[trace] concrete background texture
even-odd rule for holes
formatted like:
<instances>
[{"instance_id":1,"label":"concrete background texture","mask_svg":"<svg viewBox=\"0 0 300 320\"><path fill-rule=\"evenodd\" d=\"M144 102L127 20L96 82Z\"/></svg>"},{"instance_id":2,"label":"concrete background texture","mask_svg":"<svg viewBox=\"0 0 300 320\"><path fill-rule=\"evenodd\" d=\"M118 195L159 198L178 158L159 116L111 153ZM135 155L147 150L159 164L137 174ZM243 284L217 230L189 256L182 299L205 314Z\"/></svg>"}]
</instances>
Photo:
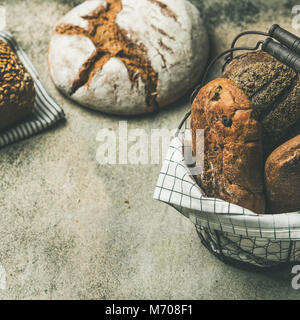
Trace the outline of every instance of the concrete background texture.
<instances>
[{"instance_id":1,"label":"concrete background texture","mask_svg":"<svg viewBox=\"0 0 300 320\"><path fill-rule=\"evenodd\" d=\"M291 287L292 271L260 273L249 272L225 265L214 257L202 246L192 223L167 205L153 200L154 189L161 165L99 165L95 159L99 144L96 140L97 133L103 128L118 129L120 120L128 120L128 129L175 128L189 109L187 96L157 114L126 119L99 113L80 107L62 96L55 88L49 77L46 58L52 29L61 17L80 1L46 0L0 0L0 5L7 8L7 27L31 58L48 90L65 111L67 121L42 134L0 150L0 262L6 271L6 290L0 290L0 299L299 299L300 293ZM278 23L291 31L293 1L223 0L192 0L203 16L211 39L211 57L228 47L237 32L250 29L266 31L274 23ZM258 37L253 37L241 40L241 44L254 44ZM220 69L216 68L211 77L220 76Z\"/></svg>"}]
</instances>

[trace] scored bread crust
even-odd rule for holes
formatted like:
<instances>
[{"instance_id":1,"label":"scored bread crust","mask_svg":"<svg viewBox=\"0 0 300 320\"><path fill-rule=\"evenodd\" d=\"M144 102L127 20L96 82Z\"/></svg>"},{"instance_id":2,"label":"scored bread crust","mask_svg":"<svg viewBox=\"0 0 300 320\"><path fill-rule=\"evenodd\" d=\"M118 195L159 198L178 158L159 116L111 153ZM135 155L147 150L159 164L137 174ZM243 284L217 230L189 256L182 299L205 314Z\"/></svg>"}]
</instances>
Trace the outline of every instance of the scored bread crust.
<instances>
[{"instance_id":1,"label":"scored bread crust","mask_svg":"<svg viewBox=\"0 0 300 320\"><path fill-rule=\"evenodd\" d=\"M257 213L264 213L265 209L265 200L263 190L263 155L261 137L261 129L259 124L252 116L252 110L250 101L234 82L228 79L215 79L201 89L193 103L192 109L191 122L193 141L193 154L199 162L203 153L201 149L201 140L197 141L197 129L204 129L204 170L196 178L197 182L204 191L208 197L219 198L251 210Z\"/></svg>"},{"instance_id":2,"label":"scored bread crust","mask_svg":"<svg viewBox=\"0 0 300 320\"><path fill-rule=\"evenodd\" d=\"M292 139L283 144L274 151L271 154L268 158L265 165L265 176L267 196L268 208L271 213L283 213L299 211L300 209L300 134Z\"/></svg>"},{"instance_id":3,"label":"scored bread crust","mask_svg":"<svg viewBox=\"0 0 300 320\"><path fill-rule=\"evenodd\" d=\"M195 7L186 0L91 0L85 2L72 10L60 21L54 30L49 49L48 61L51 77L58 88L65 94L81 104L88 107L110 113L123 114L137 114L153 111L176 100L196 84L204 68L208 52L207 36L199 13Z\"/></svg>"},{"instance_id":4,"label":"scored bread crust","mask_svg":"<svg viewBox=\"0 0 300 320\"><path fill-rule=\"evenodd\" d=\"M223 77L233 80L245 93L252 103L254 117L262 124L264 145L266 156L277 147L290 138L296 135L300 126L300 76L290 68L263 51L251 52L237 56L233 59L231 63L226 66Z\"/></svg>"},{"instance_id":5,"label":"scored bread crust","mask_svg":"<svg viewBox=\"0 0 300 320\"><path fill-rule=\"evenodd\" d=\"M6 42L0 40L0 131L6 129L27 117L31 115L34 104L35 96L35 90L33 81L31 76L27 71L21 62Z\"/></svg>"}]
</instances>

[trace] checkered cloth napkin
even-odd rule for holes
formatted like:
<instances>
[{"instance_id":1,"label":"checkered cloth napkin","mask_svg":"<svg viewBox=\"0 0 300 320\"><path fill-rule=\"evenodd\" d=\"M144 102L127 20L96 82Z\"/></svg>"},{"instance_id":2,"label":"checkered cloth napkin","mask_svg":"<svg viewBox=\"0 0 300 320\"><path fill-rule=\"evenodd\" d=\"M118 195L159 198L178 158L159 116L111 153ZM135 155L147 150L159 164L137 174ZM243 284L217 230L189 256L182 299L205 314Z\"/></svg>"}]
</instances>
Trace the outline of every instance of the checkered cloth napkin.
<instances>
[{"instance_id":1,"label":"checkered cloth napkin","mask_svg":"<svg viewBox=\"0 0 300 320\"><path fill-rule=\"evenodd\" d=\"M272 240L300 240L300 212L272 215L273 214L258 215L249 210L222 200L205 197L193 178L185 162L183 154L183 139L180 135L173 139L170 146L159 176L155 190L154 198L172 206L192 221L197 226L208 228L210 230L215 230L240 236L264 238Z\"/></svg>"},{"instance_id":2,"label":"checkered cloth napkin","mask_svg":"<svg viewBox=\"0 0 300 320\"><path fill-rule=\"evenodd\" d=\"M21 61L27 70L31 75L34 81L36 92L37 94L33 110L33 118L14 127L4 132L0 132L0 148L24 139L30 137L43 131L50 127L65 117L64 111L53 99L49 94L41 81L37 72L27 56L20 46L19 46L10 33L4 31L0 31L0 39L8 43L12 49Z\"/></svg>"}]
</instances>

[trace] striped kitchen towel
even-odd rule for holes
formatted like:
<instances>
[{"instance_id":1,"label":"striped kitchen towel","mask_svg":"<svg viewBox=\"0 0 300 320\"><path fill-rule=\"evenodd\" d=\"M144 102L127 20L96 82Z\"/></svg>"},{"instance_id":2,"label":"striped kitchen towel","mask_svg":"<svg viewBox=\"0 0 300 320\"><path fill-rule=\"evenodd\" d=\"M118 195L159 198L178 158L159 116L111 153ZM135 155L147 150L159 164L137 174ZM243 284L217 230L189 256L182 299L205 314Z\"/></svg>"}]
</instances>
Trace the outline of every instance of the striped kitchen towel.
<instances>
[{"instance_id":1,"label":"striped kitchen towel","mask_svg":"<svg viewBox=\"0 0 300 320\"><path fill-rule=\"evenodd\" d=\"M4 132L0 133L0 148L35 135L45 130L64 118L65 116L63 109L57 104L49 94L42 83L38 74L31 62L21 47L17 43L10 33L6 31L0 31L0 39L7 42L15 53L22 62L24 66L31 75L34 81L36 92L37 94L33 110L33 115L32 119L22 123Z\"/></svg>"}]
</instances>

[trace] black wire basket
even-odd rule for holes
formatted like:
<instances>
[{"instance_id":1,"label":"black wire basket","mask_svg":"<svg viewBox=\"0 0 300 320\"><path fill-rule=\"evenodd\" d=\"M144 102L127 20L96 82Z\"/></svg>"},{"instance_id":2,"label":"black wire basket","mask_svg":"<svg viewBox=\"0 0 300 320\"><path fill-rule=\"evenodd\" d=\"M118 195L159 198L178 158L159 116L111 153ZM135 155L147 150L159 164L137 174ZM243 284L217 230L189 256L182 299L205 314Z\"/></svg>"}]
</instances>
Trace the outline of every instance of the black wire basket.
<instances>
[{"instance_id":1,"label":"black wire basket","mask_svg":"<svg viewBox=\"0 0 300 320\"><path fill-rule=\"evenodd\" d=\"M160 173L155 192L154 198L169 204L189 219L195 224L197 232L202 243L211 253L224 262L244 269L267 270L289 267L292 263L300 262L300 212L287 213L275 215L271 214L259 215L248 210L219 199L208 198L197 184L194 179L188 165L189 161L185 159L185 150L191 148L190 121L191 110L185 116L180 124L175 137L170 146L167 156ZM230 48L213 59L207 68L201 83L194 91L191 96L191 105L197 94L206 81L208 74L218 59L225 56L225 62L223 69L233 58L233 52L246 50L255 51L262 45L262 49L289 67L293 68L296 72L300 72L300 38L274 24L268 33L257 31L246 31L236 36ZM235 47L237 40L243 35L257 34L269 37L264 41L258 41L255 47Z\"/></svg>"},{"instance_id":2,"label":"black wire basket","mask_svg":"<svg viewBox=\"0 0 300 320\"><path fill-rule=\"evenodd\" d=\"M191 137L189 116L186 116L182 122L176 136L172 142L160 173L155 192L154 198L170 205L193 222L201 242L212 254L225 263L251 271L282 269L300 261L300 212L258 215L249 210L222 200L206 197L194 179L184 156L186 148L191 148Z\"/></svg>"},{"instance_id":3,"label":"black wire basket","mask_svg":"<svg viewBox=\"0 0 300 320\"><path fill-rule=\"evenodd\" d=\"M231 235L215 230L211 231L206 228L196 225L196 230L200 239L202 244L215 256L223 262L232 266L251 271L258 271L274 269L283 269L288 268L292 265L292 261L290 259L294 244L294 242L290 240L287 247L280 242L276 241L269 241L265 243L260 243L261 239L253 237L245 237L238 235ZM287 251L287 256L286 261L283 260L273 261L268 260L268 247L273 246L272 254L274 254L274 248L277 247L277 255L282 254L282 247L286 247L284 250ZM266 257L258 256L254 253L258 250L266 252ZM240 246L243 241L247 241L248 243L247 248Z\"/></svg>"}]
</instances>

